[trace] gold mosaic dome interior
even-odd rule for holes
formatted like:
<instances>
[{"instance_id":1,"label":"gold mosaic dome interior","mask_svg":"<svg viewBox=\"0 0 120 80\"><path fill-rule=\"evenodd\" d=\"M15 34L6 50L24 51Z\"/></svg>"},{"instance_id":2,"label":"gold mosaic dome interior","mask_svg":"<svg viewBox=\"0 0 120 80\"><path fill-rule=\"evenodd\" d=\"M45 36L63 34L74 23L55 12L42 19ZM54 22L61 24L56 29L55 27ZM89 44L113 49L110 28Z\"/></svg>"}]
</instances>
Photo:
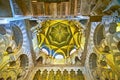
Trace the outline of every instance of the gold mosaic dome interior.
<instances>
[{"instance_id":1,"label":"gold mosaic dome interior","mask_svg":"<svg viewBox=\"0 0 120 80\"><path fill-rule=\"evenodd\" d=\"M61 55L65 57L69 57L70 56L70 52L74 49L77 49L81 47L82 30L82 27L79 25L81 24L76 21L68 20L48 20L42 23L38 37L39 47L43 48L47 50L49 54L50 55L54 57L57 55Z\"/></svg>"}]
</instances>

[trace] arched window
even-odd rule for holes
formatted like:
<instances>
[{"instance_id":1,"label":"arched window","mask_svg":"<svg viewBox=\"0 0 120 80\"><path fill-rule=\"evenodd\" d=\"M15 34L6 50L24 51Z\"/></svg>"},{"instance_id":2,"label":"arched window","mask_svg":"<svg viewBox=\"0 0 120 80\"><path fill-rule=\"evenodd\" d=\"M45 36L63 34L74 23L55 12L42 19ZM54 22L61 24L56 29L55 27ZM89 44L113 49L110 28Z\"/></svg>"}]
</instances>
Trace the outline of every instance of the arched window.
<instances>
[{"instance_id":1,"label":"arched window","mask_svg":"<svg viewBox=\"0 0 120 80\"><path fill-rule=\"evenodd\" d=\"M64 59L64 56L63 55L59 55L59 54L55 56L55 59Z\"/></svg>"}]
</instances>

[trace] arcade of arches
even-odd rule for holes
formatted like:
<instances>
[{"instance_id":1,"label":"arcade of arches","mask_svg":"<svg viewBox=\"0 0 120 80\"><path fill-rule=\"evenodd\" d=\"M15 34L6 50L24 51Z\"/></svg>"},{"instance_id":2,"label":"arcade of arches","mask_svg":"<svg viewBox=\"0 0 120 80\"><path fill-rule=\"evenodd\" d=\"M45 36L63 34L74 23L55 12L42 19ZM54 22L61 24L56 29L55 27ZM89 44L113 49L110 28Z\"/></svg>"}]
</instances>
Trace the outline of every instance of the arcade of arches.
<instances>
[{"instance_id":1,"label":"arcade of arches","mask_svg":"<svg viewBox=\"0 0 120 80\"><path fill-rule=\"evenodd\" d=\"M0 0L0 80L120 80L120 0L5 0Z\"/></svg>"}]
</instances>

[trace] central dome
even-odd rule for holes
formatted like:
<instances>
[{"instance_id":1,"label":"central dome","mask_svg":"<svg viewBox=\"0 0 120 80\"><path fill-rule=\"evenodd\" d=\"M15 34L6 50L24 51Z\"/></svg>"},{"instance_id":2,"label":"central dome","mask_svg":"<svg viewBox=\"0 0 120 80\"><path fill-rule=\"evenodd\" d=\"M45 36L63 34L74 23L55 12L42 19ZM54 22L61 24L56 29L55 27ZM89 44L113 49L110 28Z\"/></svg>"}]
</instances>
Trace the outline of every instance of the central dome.
<instances>
[{"instance_id":1,"label":"central dome","mask_svg":"<svg viewBox=\"0 0 120 80\"><path fill-rule=\"evenodd\" d=\"M82 33L82 28L78 22L70 20L49 20L45 21L42 23L42 27L40 29L41 32L39 32L39 47L46 48L44 49L48 50L49 55L51 55L55 57L55 56L59 55L63 55L65 57L69 57L70 55L70 53L73 49L80 48L81 39Z\"/></svg>"}]
</instances>

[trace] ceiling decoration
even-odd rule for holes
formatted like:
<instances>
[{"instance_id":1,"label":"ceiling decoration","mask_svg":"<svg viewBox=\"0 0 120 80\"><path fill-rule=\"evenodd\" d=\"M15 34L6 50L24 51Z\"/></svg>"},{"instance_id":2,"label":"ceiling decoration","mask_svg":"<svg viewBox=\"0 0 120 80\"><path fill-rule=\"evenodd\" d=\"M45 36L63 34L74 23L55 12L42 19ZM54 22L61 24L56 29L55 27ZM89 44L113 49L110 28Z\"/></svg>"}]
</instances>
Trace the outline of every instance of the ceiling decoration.
<instances>
[{"instance_id":1,"label":"ceiling decoration","mask_svg":"<svg viewBox=\"0 0 120 80\"><path fill-rule=\"evenodd\" d=\"M32 10L34 16L44 16L57 17L72 16L72 17L82 15L87 16L91 15L89 16L100 16L109 15L113 15L112 12L113 14L116 10L117 11L119 15L120 11L119 9L120 7L120 1L118 0L101 0L103 1L99 0L32 0L32 8L33 12Z\"/></svg>"},{"instance_id":2,"label":"ceiling decoration","mask_svg":"<svg viewBox=\"0 0 120 80\"><path fill-rule=\"evenodd\" d=\"M69 20L71 21L65 20L46 20L48 21L44 21L42 24L42 26L39 30L37 35L39 44L39 47L42 48L46 49L48 51L49 55L54 56L54 57L58 55L61 55L65 57L69 57L70 56L70 52L74 49L76 49L81 48L81 44L82 32L82 28L80 24L81 23L79 23L76 21Z\"/></svg>"},{"instance_id":3,"label":"ceiling decoration","mask_svg":"<svg viewBox=\"0 0 120 80\"><path fill-rule=\"evenodd\" d=\"M0 0L0 17L12 17L12 12L9 2L9 0L4 1L6 0Z\"/></svg>"},{"instance_id":4,"label":"ceiling decoration","mask_svg":"<svg viewBox=\"0 0 120 80\"><path fill-rule=\"evenodd\" d=\"M70 0L68 0L36 0L39 2L66 2Z\"/></svg>"},{"instance_id":5,"label":"ceiling decoration","mask_svg":"<svg viewBox=\"0 0 120 80\"><path fill-rule=\"evenodd\" d=\"M25 15L26 17L26 15L34 17L42 16L53 17L59 17L57 18L65 17L69 17L69 16L73 17L82 15L85 16L98 16L113 15L113 13L116 13L116 17L118 15L120 15L120 1L118 0L101 0L103 1L99 0L13 0L9 2L9 0L6 1L8 2L4 2L4 0L1 0L0 3L0 11L1 11L0 15L1 17L5 17L5 16L7 17L21 15Z\"/></svg>"}]
</instances>

